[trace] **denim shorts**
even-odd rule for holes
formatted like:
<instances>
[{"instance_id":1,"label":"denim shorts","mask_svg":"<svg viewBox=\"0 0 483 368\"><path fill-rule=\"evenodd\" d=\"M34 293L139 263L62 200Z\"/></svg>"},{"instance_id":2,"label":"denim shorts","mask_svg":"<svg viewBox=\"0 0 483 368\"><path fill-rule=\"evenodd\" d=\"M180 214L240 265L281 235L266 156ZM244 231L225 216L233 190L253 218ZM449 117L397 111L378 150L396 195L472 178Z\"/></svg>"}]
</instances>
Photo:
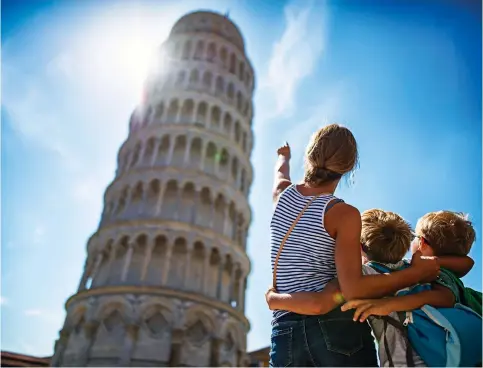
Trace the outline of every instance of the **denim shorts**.
<instances>
[{"instance_id":1,"label":"denim shorts","mask_svg":"<svg viewBox=\"0 0 483 368\"><path fill-rule=\"evenodd\" d=\"M339 307L324 315L314 316L304 316L291 313L283 316L273 324L271 338L270 367L316 367L331 366L374 367L378 366L376 349L370 327L367 322L363 323L353 321L353 311L342 312Z\"/></svg>"}]
</instances>

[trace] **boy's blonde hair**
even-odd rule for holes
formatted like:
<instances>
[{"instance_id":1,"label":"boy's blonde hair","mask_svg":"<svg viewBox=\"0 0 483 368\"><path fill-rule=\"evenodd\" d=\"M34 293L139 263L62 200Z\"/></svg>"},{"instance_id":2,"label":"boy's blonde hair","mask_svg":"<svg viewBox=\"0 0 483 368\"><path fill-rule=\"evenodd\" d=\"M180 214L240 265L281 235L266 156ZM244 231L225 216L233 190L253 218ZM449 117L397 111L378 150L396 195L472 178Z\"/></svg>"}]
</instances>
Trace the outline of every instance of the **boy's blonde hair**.
<instances>
[{"instance_id":1,"label":"boy's blonde hair","mask_svg":"<svg viewBox=\"0 0 483 368\"><path fill-rule=\"evenodd\" d=\"M436 256L449 255L462 256L468 254L475 240L475 231L471 222L465 214L459 212L445 211L429 212L419 219L416 228L416 234L424 238L433 251Z\"/></svg>"},{"instance_id":2,"label":"boy's blonde hair","mask_svg":"<svg viewBox=\"0 0 483 368\"><path fill-rule=\"evenodd\" d=\"M378 209L372 209L363 212L361 216L362 220L362 224L361 241L363 249L369 260L384 263L396 263L403 259L404 255L408 252L413 237L413 233L409 224L402 217L395 213Z\"/></svg>"}]
</instances>

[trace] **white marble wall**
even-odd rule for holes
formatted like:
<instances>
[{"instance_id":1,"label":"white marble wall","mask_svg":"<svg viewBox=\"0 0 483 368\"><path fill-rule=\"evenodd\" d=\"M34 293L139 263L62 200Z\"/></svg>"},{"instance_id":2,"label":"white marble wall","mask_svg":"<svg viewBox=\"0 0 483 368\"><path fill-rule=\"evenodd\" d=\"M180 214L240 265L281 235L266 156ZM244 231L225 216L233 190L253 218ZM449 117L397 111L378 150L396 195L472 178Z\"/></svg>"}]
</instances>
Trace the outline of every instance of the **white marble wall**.
<instances>
[{"instance_id":1,"label":"white marble wall","mask_svg":"<svg viewBox=\"0 0 483 368\"><path fill-rule=\"evenodd\" d=\"M155 295L110 295L80 299L69 305L66 320L60 338L57 343L56 352L52 365L73 366L110 366L114 365L153 366L167 366L171 364L194 366L210 366L215 362L224 366L238 366L246 362L246 322L225 311L221 311L208 305ZM177 342L182 348L177 361L170 361L173 357L173 345Z\"/></svg>"}]
</instances>

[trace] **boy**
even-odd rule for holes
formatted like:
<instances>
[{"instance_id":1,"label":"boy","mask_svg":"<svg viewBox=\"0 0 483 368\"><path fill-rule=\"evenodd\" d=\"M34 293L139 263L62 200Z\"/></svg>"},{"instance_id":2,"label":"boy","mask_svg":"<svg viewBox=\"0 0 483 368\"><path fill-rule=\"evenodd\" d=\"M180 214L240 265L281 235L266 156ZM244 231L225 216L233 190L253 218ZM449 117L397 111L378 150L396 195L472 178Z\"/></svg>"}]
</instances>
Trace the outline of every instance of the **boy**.
<instances>
[{"instance_id":1,"label":"boy","mask_svg":"<svg viewBox=\"0 0 483 368\"><path fill-rule=\"evenodd\" d=\"M361 248L364 261L378 262L391 269L399 268L407 262L403 258L410 248L413 235L409 224L397 214L380 210L374 209L363 212L362 217ZM469 250L474 239L474 231L470 224L462 224L458 215L446 216L445 221L438 215L429 224L425 219L429 213L418 222L418 231L424 226L425 232L421 232L413 248L414 251L419 250L424 256L441 255L440 262L442 266L451 269L460 276L468 272L473 265L473 261L467 257L463 257ZM452 307L459 299L459 290L444 271L437 283L433 284L432 290L408 296L385 299L350 301L343 306L343 310L357 308L353 318L363 321L371 314L389 315L403 323L398 314L393 312L415 309L427 304L437 307ZM341 301L337 296L337 286L334 282L319 293L298 293L290 295L267 293L267 301L271 309L283 309L306 314L322 314L335 307ZM370 322L377 340L381 343L385 340L389 349L379 349L379 357L381 366L386 366L391 362L396 366L404 366L408 364L406 353L406 342L399 330L392 326L385 327L382 320L371 318ZM422 242L429 243L426 237L428 226L440 225L446 229L449 224L453 225L458 222L458 235L451 237L446 243L441 240L442 236L438 237L439 242L447 247L450 242L455 248L468 250L463 252L438 251L432 254ZM425 366L424 362L413 352L412 360L415 366ZM378 274L376 270L364 265L363 274ZM434 233L442 234L440 227L434 227ZM458 240L467 239L464 245ZM444 235L449 235L450 231L446 231ZM452 252L455 256L446 256ZM470 237L473 230L473 238Z\"/></svg>"}]
</instances>

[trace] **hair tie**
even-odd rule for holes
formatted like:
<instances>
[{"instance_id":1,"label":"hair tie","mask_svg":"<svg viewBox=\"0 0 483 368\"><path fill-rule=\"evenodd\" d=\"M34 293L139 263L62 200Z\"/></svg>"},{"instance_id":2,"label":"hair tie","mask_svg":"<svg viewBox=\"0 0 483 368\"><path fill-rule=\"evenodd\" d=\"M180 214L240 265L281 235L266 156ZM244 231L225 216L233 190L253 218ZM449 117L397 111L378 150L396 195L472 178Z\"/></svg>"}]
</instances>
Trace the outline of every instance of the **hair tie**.
<instances>
[{"instance_id":1,"label":"hair tie","mask_svg":"<svg viewBox=\"0 0 483 368\"><path fill-rule=\"evenodd\" d=\"M342 174L341 174L325 168L323 167L319 167L315 169L315 174L318 178L325 179L331 181L339 179L342 177Z\"/></svg>"}]
</instances>

